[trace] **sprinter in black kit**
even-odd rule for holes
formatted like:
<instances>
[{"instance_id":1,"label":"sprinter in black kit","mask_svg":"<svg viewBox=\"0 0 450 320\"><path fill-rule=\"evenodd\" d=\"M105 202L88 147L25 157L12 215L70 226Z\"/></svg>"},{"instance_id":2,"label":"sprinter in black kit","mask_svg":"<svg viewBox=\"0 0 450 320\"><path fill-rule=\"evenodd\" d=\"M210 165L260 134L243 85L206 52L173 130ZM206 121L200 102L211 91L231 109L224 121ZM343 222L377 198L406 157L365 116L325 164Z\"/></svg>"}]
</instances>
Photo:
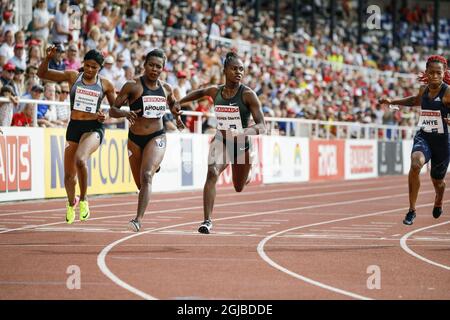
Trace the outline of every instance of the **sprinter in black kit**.
<instances>
[{"instance_id":1,"label":"sprinter in black kit","mask_svg":"<svg viewBox=\"0 0 450 320\"><path fill-rule=\"evenodd\" d=\"M166 137L162 119L168 106L177 120L178 129L185 127L180 118L181 111L175 107L175 99L172 86L158 79L165 65L166 57L163 51L159 49L154 49L147 54L144 64L144 75L132 81L127 82L122 88L116 99L115 104L110 111L110 116L115 118L126 117L130 123L128 138L128 148L130 167L139 192L137 211L136 217L129 222L129 226L132 231L138 232L141 227L141 222L150 199L153 175L158 172L166 150ZM120 109L125 104L129 104L129 111Z\"/></svg>"},{"instance_id":2,"label":"sprinter in black kit","mask_svg":"<svg viewBox=\"0 0 450 320\"><path fill-rule=\"evenodd\" d=\"M409 200L410 206L403 223L407 225L412 225L416 215L416 203L420 186L420 172L422 168L427 162L431 160L431 170L430 174L436 193L434 204L433 213L433 218L439 218L442 213L443 197L446 185L444 180L449 163L449 153L450 147L447 123L450 104L450 75L446 58L442 56L435 55L429 57L426 64L426 71L418 79L425 84L420 89L417 95L404 98L391 100L386 98L381 99L379 103L412 107L413 106L421 106L420 116L418 125L420 129L417 132L414 138L414 143L411 154L411 165L408 178L409 192Z\"/></svg>"},{"instance_id":3,"label":"sprinter in black kit","mask_svg":"<svg viewBox=\"0 0 450 320\"><path fill-rule=\"evenodd\" d=\"M261 104L255 92L249 87L241 83L244 76L244 64L235 52L228 52L224 61L225 84L218 86L212 86L198 89L191 92L177 102L178 105L197 100L210 96L214 102L214 112L217 119L217 129L214 137L210 144L207 176L203 191L204 220L198 230L202 234L209 234L212 227L211 217L216 195L216 184L220 175L231 163L233 183L236 192L241 192L250 180L250 172L252 165L252 160L250 156L251 148L249 136L264 134L266 129ZM250 117L253 117L254 124L250 124Z\"/></svg>"}]
</instances>

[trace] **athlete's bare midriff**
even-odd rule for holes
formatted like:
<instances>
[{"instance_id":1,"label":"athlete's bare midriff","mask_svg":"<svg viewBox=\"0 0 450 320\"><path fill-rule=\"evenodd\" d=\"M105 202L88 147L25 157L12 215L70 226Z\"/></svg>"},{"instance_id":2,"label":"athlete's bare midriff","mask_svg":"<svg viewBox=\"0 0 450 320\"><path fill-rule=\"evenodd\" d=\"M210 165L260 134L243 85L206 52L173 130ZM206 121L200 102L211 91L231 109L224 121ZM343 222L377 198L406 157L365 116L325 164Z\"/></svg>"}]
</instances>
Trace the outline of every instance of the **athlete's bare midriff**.
<instances>
[{"instance_id":1,"label":"athlete's bare midriff","mask_svg":"<svg viewBox=\"0 0 450 320\"><path fill-rule=\"evenodd\" d=\"M130 127L130 131L134 134L139 135L148 135L155 132L163 129L164 127L163 122L161 118L154 118L152 119L140 117L138 118L137 118L134 125Z\"/></svg>"},{"instance_id":2,"label":"athlete's bare midriff","mask_svg":"<svg viewBox=\"0 0 450 320\"><path fill-rule=\"evenodd\" d=\"M71 113L71 117L69 117L73 120L97 120L97 115L95 114L85 112L76 110L72 110ZM60 107L59 105L58 107Z\"/></svg>"}]
</instances>

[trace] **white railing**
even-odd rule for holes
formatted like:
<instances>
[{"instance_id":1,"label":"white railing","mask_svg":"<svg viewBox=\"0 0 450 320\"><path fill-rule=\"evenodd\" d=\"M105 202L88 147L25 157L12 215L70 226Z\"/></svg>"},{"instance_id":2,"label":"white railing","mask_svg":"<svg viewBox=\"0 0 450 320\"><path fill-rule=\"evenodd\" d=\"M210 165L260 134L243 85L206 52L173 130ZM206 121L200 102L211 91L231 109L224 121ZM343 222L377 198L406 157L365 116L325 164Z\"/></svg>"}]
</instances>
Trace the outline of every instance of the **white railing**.
<instances>
[{"instance_id":1,"label":"white railing","mask_svg":"<svg viewBox=\"0 0 450 320\"><path fill-rule=\"evenodd\" d=\"M386 140L395 140L412 139L417 129L415 127L391 125L368 124L357 122L349 122L327 121L305 119L293 118L287 118L265 117L266 125L269 134L275 135L278 134L276 126L281 123L285 123L285 135L290 136L296 136L312 138L333 139L363 139Z\"/></svg>"},{"instance_id":2,"label":"white railing","mask_svg":"<svg viewBox=\"0 0 450 320\"><path fill-rule=\"evenodd\" d=\"M35 110L33 113L33 125L37 127L37 106L38 104L58 106L63 106L67 107L71 104L68 102L53 101L45 100L38 100L30 99L18 98L20 104L35 104ZM201 127L203 113L201 112L191 111L187 112L186 110L185 115L196 116L198 117L195 127L196 128L195 133L202 133L202 125ZM100 109L107 110L111 107L107 104L102 104ZM9 98L0 97L0 102L10 102ZM124 106L120 107L126 110L130 110L128 106ZM125 121L125 128L128 129L128 121ZM168 109L165 113L171 113Z\"/></svg>"},{"instance_id":3,"label":"white railing","mask_svg":"<svg viewBox=\"0 0 450 320\"><path fill-rule=\"evenodd\" d=\"M295 136L321 139L364 139L387 140L396 140L411 139L417 128L407 126L387 125L368 124L356 122L343 122L325 121L295 118L287 118L265 117L268 135L277 135L281 134L279 128L280 124L284 123L286 129L284 134L288 136ZM194 133L202 134L202 125L204 117L216 117L213 113L205 113L193 111L183 111L183 115L196 117L194 128ZM37 108L37 104L42 104L68 107L70 102L59 102L55 101L27 99L19 98L19 103L24 104L33 103ZM37 126L36 109L34 115L33 124ZM1 97L0 102L10 102L7 98ZM102 109L109 109L109 105L101 104ZM128 121L125 121L125 129L128 129ZM128 110L127 106L122 107ZM167 109L166 113L171 113Z\"/></svg>"}]
</instances>

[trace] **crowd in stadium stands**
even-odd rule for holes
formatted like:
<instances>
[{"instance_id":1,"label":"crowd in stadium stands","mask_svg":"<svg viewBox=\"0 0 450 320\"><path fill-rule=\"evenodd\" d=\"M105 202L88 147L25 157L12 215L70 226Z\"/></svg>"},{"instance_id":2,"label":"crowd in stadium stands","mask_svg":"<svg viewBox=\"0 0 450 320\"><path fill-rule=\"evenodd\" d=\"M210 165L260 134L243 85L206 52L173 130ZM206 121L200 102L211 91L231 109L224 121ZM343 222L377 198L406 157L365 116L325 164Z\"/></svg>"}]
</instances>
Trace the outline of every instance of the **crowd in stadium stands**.
<instances>
[{"instance_id":1,"label":"crowd in stadium stands","mask_svg":"<svg viewBox=\"0 0 450 320\"><path fill-rule=\"evenodd\" d=\"M193 0L179 1L170 6L170 0L152 1L127 0L105 1L34 0L33 5L33 18L26 28L19 29L11 1L1 1L0 8L0 75L1 96L9 98L9 102L0 102L0 125L32 125L32 112L37 112L37 125L45 127L65 126L70 116L69 107L51 105L51 101L69 101L69 83L44 83L35 74L48 45L62 43L57 55L48 68L59 70L79 70L84 53L93 48L100 50L106 57L101 75L111 80L118 92L125 82L143 73L143 56L157 46L164 49L168 58L162 78L174 87L176 97L181 98L189 91L205 85L222 83L222 60L228 50L235 48L247 67L244 82L257 92L266 117L281 117L413 126L416 121L416 110L405 108L396 112L377 103L379 96L408 96L419 86L415 75L424 70L426 57L432 53L432 7L400 8L399 13L399 47L392 46L392 21L389 7L382 8L381 30L365 30L361 45L357 44L356 1L337 0L337 18L333 39L329 38L329 14L324 6L328 1L317 0L315 36L311 31L308 16L311 6L303 6L299 13L297 33L290 33L290 27L284 19L277 30L272 9L262 7L257 25L253 22L254 11L248 1L238 1L239 8L233 17L232 1L215 1L214 16L207 0ZM209 117L212 105L212 99L203 99L197 103L185 105L184 109L204 112L203 133L215 130L214 117ZM450 19L440 19L440 48L450 48ZM48 100L48 104L30 105L18 102L17 97ZM75 4L80 6L80 30L70 28L76 25L77 19L70 6ZM215 37L249 41L254 45L248 47L244 41L231 44ZM274 124L280 134L285 134L287 123L281 121ZM165 119L166 130L176 130L169 113ZM109 127L120 127L125 124L122 120L108 119ZM194 117L184 117L190 131L194 131ZM291 8L282 1L281 16L286 16ZM368 72L368 68L389 73ZM393 75L393 71L409 75ZM291 53L302 54L300 59ZM210 33L209 43L205 35Z\"/></svg>"}]
</instances>

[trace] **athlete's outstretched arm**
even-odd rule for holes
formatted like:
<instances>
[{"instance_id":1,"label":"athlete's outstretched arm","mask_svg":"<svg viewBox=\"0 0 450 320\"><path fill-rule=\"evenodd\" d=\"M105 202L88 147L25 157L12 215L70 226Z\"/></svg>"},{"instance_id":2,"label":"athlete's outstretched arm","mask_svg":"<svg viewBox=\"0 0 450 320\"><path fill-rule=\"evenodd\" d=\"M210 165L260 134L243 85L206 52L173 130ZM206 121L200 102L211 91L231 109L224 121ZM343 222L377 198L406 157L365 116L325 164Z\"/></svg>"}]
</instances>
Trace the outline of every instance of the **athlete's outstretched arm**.
<instances>
[{"instance_id":1,"label":"athlete's outstretched arm","mask_svg":"<svg viewBox=\"0 0 450 320\"><path fill-rule=\"evenodd\" d=\"M48 68L49 61L55 57L57 50L56 46L53 46L47 49L47 54L41 63L38 68L37 74L39 78L56 82L61 82L65 81L69 82L69 86L72 87L76 79L78 72L73 70L61 71L53 70Z\"/></svg>"},{"instance_id":2,"label":"athlete's outstretched arm","mask_svg":"<svg viewBox=\"0 0 450 320\"><path fill-rule=\"evenodd\" d=\"M117 118L126 117L130 121L130 125L133 125L138 116L137 114L142 110L132 111L120 110L121 106L128 102L130 92L135 84L135 82L128 81L121 89L113 104L111 106L109 113L110 117Z\"/></svg>"},{"instance_id":3,"label":"athlete's outstretched arm","mask_svg":"<svg viewBox=\"0 0 450 320\"><path fill-rule=\"evenodd\" d=\"M209 97L215 98L218 88L217 86L210 86L212 87L203 88L192 91L189 93L184 97L177 102L178 106L188 102L194 101L206 96L211 96Z\"/></svg>"},{"instance_id":4,"label":"athlete's outstretched arm","mask_svg":"<svg viewBox=\"0 0 450 320\"><path fill-rule=\"evenodd\" d=\"M416 106L420 106L421 104L421 99L426 87L425 86L421 86L421 87L418 94L413 96L405 97L406 98L397 99L383 98L379 100L380 105L381 104L385 104L398 105L410 107Z\"/></svg>"},{"instance_id":5,"label":"athlete's outstretched arm","mask_svg":"<svg viewBox=\"0 0 450 320\"><path fill-rule=\"evenodd\" d=\"M253 90L247 88L243 93L243 97L244 103L246 103L249 108L252 115L254 122L255 120L255 125L248 127L244 129L244 135L258 135L266 133L266 127L262 110L261 104L256 94Z\"/></svg>"},{"instance_id":6,"label":"athlete's outstretched arm","mask_svg":"<svg viewBox=\"0 0 450 320\"><path fill-rule=\"evenodd\" d=\"M182 113L181 108L179 103L177 103L172 86L166 83L164 83L164 88L166 91L167 100L167 104L172 114L175 118L178 130L182 131L182 130L186 128L186 127L180 117Z\"/></svg>"},{"instance_id":7,"label":"athlete's outstretched arm","mask_svg":"<svg viewBox=\"0 0 450 320\"><path fill-rule=\"evenodd\" d=\"M114 106L115 101L116 97L114 85L108 79L102 78L101 81L102 81L102 85L104 89L104 92L108 101L110 108ZM97 117L98 121L103 122L106 120L106 115L102 112L101 108L97 113Z\"/></svg>"}]
</instances>

